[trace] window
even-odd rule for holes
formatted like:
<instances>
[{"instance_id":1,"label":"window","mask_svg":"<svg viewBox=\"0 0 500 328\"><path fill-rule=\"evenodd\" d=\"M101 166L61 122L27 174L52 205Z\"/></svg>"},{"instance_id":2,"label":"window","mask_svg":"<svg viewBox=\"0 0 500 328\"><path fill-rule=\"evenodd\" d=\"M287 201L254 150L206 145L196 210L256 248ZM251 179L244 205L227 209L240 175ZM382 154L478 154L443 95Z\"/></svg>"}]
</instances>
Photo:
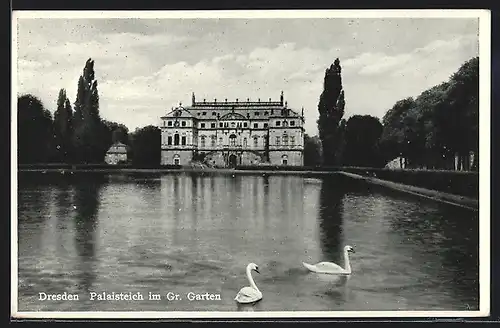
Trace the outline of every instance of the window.
<instances>
[{"instance_id":1,"label":"window","mask_svg":"<svg viewBox=\"0 0 500 328\"><path fill-rule=\"evenodd\" d=\"M223 127L223 123L221 121L219 124L220 129L221 128Z\"/></svg>"},{"instance_id":2,"label":"window","mask_svg":"<svg viewBox=\"0 0 500 328\"><path fill-rule=\"evenodd\" d=\"M258 123L254 123L253 127L256 128L258 128Z\"/></svg>"},{"instance_id":3,"label":"window","mask_svg":"<svg viewBox=\"0 0 500 328\"><path fill-rule=\"evenodd\" d=\"M174 145L179 145L179 134L175 134L174 137Z\"/></svg>"},{"instance_id":4,"label":"window","mask_svg":"<svg viewBox=\"0 0 500 328\"><path fill-rule=\"evenodd\" d=\"M295 121L290 121L290 126L295 126Z\"/></svg>"},{"instance_id":5,"label":"window","mask_svg":"<svg viewBox=\"0 0 500 328\"><path fill-rule=\"evenodd\" d=\"M200 127L203 128L205 128L205 123L201 123Z\"/></svg>"},{"instance_id":6,"label":"window","mask_svg":"<svg viewBox=\"0 0 500 328\"><path fill-rule=\"evenodd\" d=\"M283 165L287 165L288 161L287 155L285 154L283 155L282 156L282 163Z\"/></svg>"},{"instance_id":7,"label":"window","mask_svg":"<svg viewBox=\"0 0 500 328\"><path fill-rule=\"evenodd\" d=\"M276 126L281 126L281 122L280 121L276 121Z\"/></svg>"},{"instance_id":8,"label":"window","mask_svg":"<svg viewBox=\"0 0 500 328\"><path fill-rule=\"evenodd\" d=\"M177 153L176 155L175 153L173 161L174 163L174 165L180 165L180 157Z\"/></svg>"},{"instance_id":9,"label":"window","mask_svg":"<svg viewBox=\"0 0 500 328\"><path fill-rule=\"evenodd\" d=\"M269 112L268 114L268 111L265 111L264 114L266 116L268 116Z\"/></svg>"},{"instance_id":10,"label":"window","mask_svg":"<svg viewBox=\"0 0 500 328\"><path fill-rule=\"evenodd\" d=\"M170 128L173 124L173 122L172 121L168 121L168 125Z\"/></svg>"},{"instance_id":11,"label":"window","mask_svg":"<svg viewBox=\"0 0 500 328\"><path fill-rule=\"evenodd\" d=\"M186 136L182 136L181 140L181 144L184 145L186 145Z\"/></svg>"},{"instance_id":12,"label":"window","mask_svg":"<svg viewBox=\"0 0 500 328\"><path fill-rule=\"evenodd\" d=\"M181 126L185 127L186 125L186 121L182 121L181 124Z\"/></svg>"},{"instance_id":13,"label":"window","mask_svg":"<svg viewBox=\"0 0 500 328\"><path fill-rule=\"evenodd\" d=\"M215 123L211 123L211 128L216 128L216 124Z\"/></svg>"},{"instance_id":14,"label":"window","mask_svg":"<svg viewBox=\"0 0 500 328\"><path fill-rule=\"evenodd\" d=\"M204 116L208 113L205 112L203 112L202 115Z\"/></svg>"},{"instance_id":15,"label":"window","mask_svg":"<svg viewBox=\"0 0 500 328\"><path fill-rule=\"evenodd\" d=\"M245 147L246 149L247 145L247 139L246 136L243 140L243 147Z\"/></svg>"},{"instance_id":16,"label":"window","mask_svg":"<svg viewBox=\"0 0 500 328\"><path fill-rule=\"evenodd\" d=\"M167 144L170 145L172 145L172 136L168 136L167 140Z\"/></svg>"},{"instance_id":17,"label":"window","mask_svg":"<svg viewBox=\"0 0 500 328\"><path fill-rule=\"evenodd\" d=\"M256 115L254 116L259 116L261 114L258 112L253 113Z\"/></svg>"},{"instance_id":18,"label":"window","mask_svg":"<svg viewBox=\"0 0 500 328\"><path fill-rule=\"evenodd\" d=\"M243 125L246 129L248 127L248 123L246 122L244 122Z\"/></svg>"},{"instance_id":19,"label":"window","mask_svg":"<svg viewBox=\"0 0 500 328\"><path fill-rule=\"evenodd\" d=\"M211 147L216 147L216 137L217 136L213 135L211 137Z\"/></svg>"},{"instance_id":20,"label":"window","mask_svg":"<svg viewBox=\"0 0 500 328\"><path fill-rule=\"evenodd\" d=\"M223 139L221 136L219 139L219 144L222 145L223 145Z\"/></svg>"},{"instance_id":21,"label":"window","mask_svg":"<svg viewBox=\"0 0 500 328\"><path fill-rule=\"evenodd\" d=\"M285 136L284 134L282 138L283 140L283 145L286 145L284 146L288 145L288 137L285 133Z\"/></svg>"},{"instance_id":22,"label":"window","mask_svg":"<svg viewBox=\"0 0 500 328\"><path fill-rule=\"evenodd\" d=\"M268 128L268 123L264 123L264 128Z\"/></svg>"},{"instance_id":23,"label":"window","mask_svg":"<svg viewBox=\"0 0 500 328\"><path fill-rule=\"evenodd\" d=\"M280 137L278 136L277 135L275 140L277 140L275 142L278 147L280 144Z\"/></svg>"},{"instance_id":24,"label":"window","mask_svg":"<svg viewBox=\"0 0 500 328\"><path fill-rule=\"evenodd\" d=\"M201 136L201 143L200 147L203 148L205 148L206 137L205 136Z\"/></svg>"},{"instance_id":25,"label":"window","mask_svg":"<svg viewBox=\"0 0 500 328\"><path fill-rule=\"evenodd\" d=\"M216 112L212 112L212 116L216 116Z\"/></svg>"},{"instance_id":26,"label":"window","mask_svg":"<svg viewBox=\"0 0 500 328\"><path fill-rule=\"evenodd\" d=\"M252 139L254 139L254 147L258 147L258 137L256 136Z\"/></svg>"},{"instance_id":27,"label":"window","mask_svg":"<svg viewBox=\"0 0 500 328\"><path fill-rule=\"evenodd\" d=\"M294 136L290 136L290 144L293 146L295 143L295 137Z\"/></svg>"},{"instance_id":28,"label":"window","mask_svg":"<svg viewBox=\"0 0 500 328\"><path fill-rule=\"evenodd\" d=\"M235 127L235 122L232 122L231 125L233 127Z\"/></svg>"},{"instance_id":29,"label":"window","mask_svg":"<svg viewBox=\"0 0 500 328\"><path fill-rule=\"evenodd\" d=\"M287 121L283 121L283 125L285 128L288 124Z\"/></svg>"},{"instance_id":30,"label":"window","mask_svg":"<svg viewBox=\"0 0 500 328\"><path fill-rule=\"evenodd\" d=\"M237 135L231 134L229 138L230 140L230 146L236 146L236 136Z\"/></svg>"},{"instance_id":31,"label":"window","mask_svg":"<svg viewBox=\"0 0 500 328\"><path fill-rule=\"evenodd\" d=\"M228 123L226 123L228 122L224 123L224 127L227 128L228 127Z\"/></svg>"}]
</instances>

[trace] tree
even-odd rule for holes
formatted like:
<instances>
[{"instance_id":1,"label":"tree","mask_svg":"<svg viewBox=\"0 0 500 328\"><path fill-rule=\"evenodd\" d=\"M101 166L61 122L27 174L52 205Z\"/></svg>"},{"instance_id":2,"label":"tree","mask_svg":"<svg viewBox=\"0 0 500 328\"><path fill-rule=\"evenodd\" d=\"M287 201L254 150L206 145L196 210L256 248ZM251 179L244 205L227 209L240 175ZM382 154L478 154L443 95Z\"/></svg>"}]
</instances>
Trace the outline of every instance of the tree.
<instances>
[{"instance_id":1,"label":"tree","mask_svg":"<svg viewBox=\"0 0 500 328\"><path fill-rule=\"evenodd\" d=\"M44 108L42 102L37 97L30 94L26 94L18 97L17 103L18 115L18 136L18 162L21 164L44 163L50 161L52 156L51 151L53 146L52 117L50 112Z\"/></svg>"},{"instance_id":2,"label":"tree","mask_svg":"<svg viewBox=\"0 0 500 328\"><path fill-rule=\"evenodd\" d=\"M379 139L382 133L383 127L378 118L368 115L355 115L348 118L345 128L345 150L343 156L343 165L351 166L370 167L379 167L383 165L378 147Z\"/></svg>"},{"instance_id":3,"label":"tree","mask_svg":"<svg viewBox=\"0 0 500 328\"><path fill-rule=\"evenodd\" d=\"M379 144L381 152L385 162L387 162L399 156L401 161L400 164L402 168L402 160L406 153L406 148L407 144L404 135L404 130L403 119L408 111L415 106L415 102L413 98L410 97L399 101L390 109L386 113L383 118L383 130Z\"/></svg>"},{"instance_id":4,"label":"tree","mask_svg":"<svg viewBox=\"0 0 500 328\"><path fill-rule=\"evenodd\" d=\"M318 136L314 136L310 137L308 134L304 134L304 166L317 166L321 165L321 141Z\"/></svg>"},{"instance_id":5,"label":"tree","mask_svg":"<svg viewBox=\"0 0 500 328\"><path fill-rule=\"evenodd\" d=\"M424 91L414 100L410 98L399 101L386 114L383 119L384 127L381 139L381 144L386 161L398 156L404 156L410 167L419 168L462 169L478 170L479 132L478 112L479 108L479 58L475 57L465 63L451 76L449 80ZM471 151L474 156L473 166L469 168ZM455 157L458 157L458 164L455 168Z\"/></svg>"},{"instance_id":6,"label":"tree","mask_svg":"<svg viewBox=\"0 0 500 328\"><path fill-rule=\"evenodd\" d=\"M459 168L470 169L469 164L469 153L473 152L475 161L472 164L472 169L478 170L479 142L479 57L474 57L462 65L457 72L452 75L449 82L448 96L449 106L449 114L454 126L448 131L449 139L454 141L453 147L459 157Z\"/></svg>"},{"instance_id":7,"label":"tree","mask_svg":"<svg viewBox=\"0 0 500 328\"><path fill-rule=\"evenodd\" d=\"M57 102L57 108L54 114L54 126L55 152L57 160L58 161L67 163L71 161L72 155L73 120L73 114L71 105L66 95L66 90L61 88Z\"/></svg>"},{"instance_id":8,"label":"tree","mask_svg":"<svg viewBox=\"0 0 500 328\"><path fill-rule=\"evenodd\" d=\"M161 130L154 126L150 125L137 130L131 135L132 143L132 150L133 156L132 163L136 166L155 167L160 165L161 155Z\"/></svg>"},{"instance_id":9,"label":"tree","mask_svg":"<svg viewBox=\"0 0 500 328\"><path fill-rule=\"evenodd\" d=\"M345 103L344 92L342 87L341 68L338 57L331 66L326 70L324 80L324 87L318 104L319 116L318 123L319 136L322 142L323 156L323 163L330 166L337 164L336 156L339 144L338 125L344 114Z\"/></svg>"},{"instance_id":10,"label":"tree","mask_svg":"<svg viewBox=\"0 0 500 328\"><path fill-rule=\"evenodd\" d=\"M94 63L93 59L88 59L79 80L78 85L77 98L75 102L74 129L74 137L73 139L75 151L78 154L80 162L102 162L107 148L102 142L102 138L106 132L106 128L102 122L99 113L99 96L97 86L97 80L95 80Z\"/></svg>"}]
</instances>

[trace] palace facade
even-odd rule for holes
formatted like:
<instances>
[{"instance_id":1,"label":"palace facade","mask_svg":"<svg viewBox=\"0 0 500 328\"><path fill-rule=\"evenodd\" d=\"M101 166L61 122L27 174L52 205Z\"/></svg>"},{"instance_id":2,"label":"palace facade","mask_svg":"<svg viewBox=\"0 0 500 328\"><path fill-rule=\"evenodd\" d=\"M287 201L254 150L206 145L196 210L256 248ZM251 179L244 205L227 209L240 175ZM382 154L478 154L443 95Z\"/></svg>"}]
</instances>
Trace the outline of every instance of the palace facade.
<instances>
[{"instance_id":1,"label":"palace facade","mask_svg":"<svg viewBox=\"0 0 500 328\"><path fill-rule=\"evenodd\" d=\"M288 107L281 92L280 101L249 101L241 101L237 99L233 102L215 100L211 102L204 101L198 103L193 92L191 106L184 107L180 105L161 118L161 165L186 165L194 161L204 162L208 165L216 167L230 167L262 164L303 166L304 136L304 123L303 108L300 114Z\"/></svg>"}]
</instances>

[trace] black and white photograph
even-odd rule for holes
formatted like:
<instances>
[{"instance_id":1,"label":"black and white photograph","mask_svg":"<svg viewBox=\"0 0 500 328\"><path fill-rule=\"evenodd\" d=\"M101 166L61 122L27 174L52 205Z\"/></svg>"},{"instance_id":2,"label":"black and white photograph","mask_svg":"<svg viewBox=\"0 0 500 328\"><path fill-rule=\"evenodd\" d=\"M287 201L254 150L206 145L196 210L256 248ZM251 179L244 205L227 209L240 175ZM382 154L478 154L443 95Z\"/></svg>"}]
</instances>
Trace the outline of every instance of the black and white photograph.
<instances>
[{"instance_id":1,"label":"black and white photograph","mask_svg":"<svg viewBox=\"0 0 500 328\"><path fill-rule=\"evenodd\" d=\"M12 29L12 97L11 160L12 212L11 313L12 318L188 318L483 317L490 312L490 13L483 10L216 10L212 11L13 11Z\"/></svg>"}]
</instances>

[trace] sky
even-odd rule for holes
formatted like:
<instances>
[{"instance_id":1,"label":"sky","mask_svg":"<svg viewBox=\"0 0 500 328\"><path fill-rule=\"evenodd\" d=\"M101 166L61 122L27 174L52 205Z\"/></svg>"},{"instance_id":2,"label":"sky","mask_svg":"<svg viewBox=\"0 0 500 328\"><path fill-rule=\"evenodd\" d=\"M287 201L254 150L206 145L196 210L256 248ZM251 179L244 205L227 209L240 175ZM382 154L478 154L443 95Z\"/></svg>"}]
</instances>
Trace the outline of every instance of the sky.
<instances>
[{"instance_id":1,"label":"sky","mask_svg":"<svg viewBox=\"0 0 500 328\"><path fill-rule=\"evenodd\" d=\"M479 54L478 19L468 18L222 18L167 18L157 19L135 18L70 18L19 18L17 26L17 95L28 93L37 96L48 110L55 112L59 90L64 87L71 102L75 101L78 80L88 58L93 58L100 99L101 118L125 124L131 131L150 124L159 125L161 116L180 104L190 105L192 91L198 100L229 99L278 100L282 90L289 107L299 112L304 108L306 134L317 135L318 102L323 86L325 71L337 57L340 61L346 104L344 119L354 115L371 115L380 118L400 99L417 96L426 89L445 81L466 61Z\"/></svg>"}]
</instances>

